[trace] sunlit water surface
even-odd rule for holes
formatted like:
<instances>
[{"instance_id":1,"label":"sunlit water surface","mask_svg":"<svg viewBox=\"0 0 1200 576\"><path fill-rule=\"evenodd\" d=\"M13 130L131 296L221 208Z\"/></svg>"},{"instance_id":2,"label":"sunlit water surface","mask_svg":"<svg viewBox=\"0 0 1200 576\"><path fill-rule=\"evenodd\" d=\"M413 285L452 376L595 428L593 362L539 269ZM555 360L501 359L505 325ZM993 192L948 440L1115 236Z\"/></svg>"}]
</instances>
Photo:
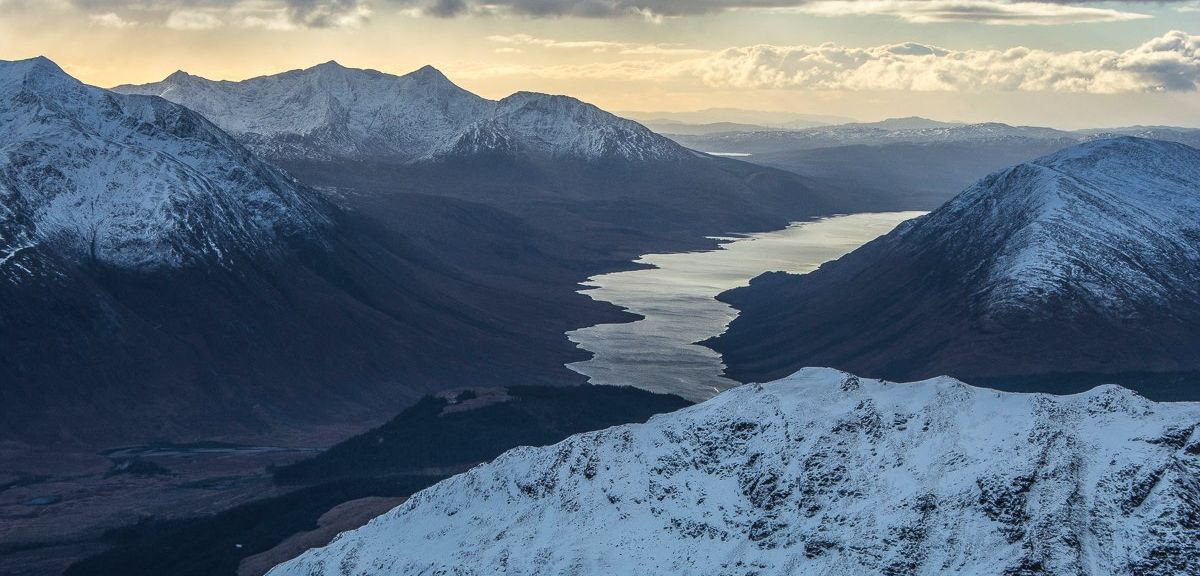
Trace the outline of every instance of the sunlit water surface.
<instances>
[{"instance_id":1,"label":"sunlit water surface","mask_svg":"<svg viewBox=\"0 0 1200 576\"><path fill-rule=\"evenodd\" d=\"M645 255L637 261L655 268L599 275L588 279L584 293L597 300L609 302L645 317L633 323L603 324L568 332L568 338L595 356L590 360L568 364L569 368L588 377L591 384L632 386L656 392L673 393L698 402L738 383L722 376L724 366L718 353L695 343L721 334L737 314L735 308L714 299L723 291L748 284L749 280L767 271L808 272L888 232L903 221L921 215L921 211L843 215L810 222L795 223L782 230L738 237L711 251Z\"/></svg>"}]
</instances>

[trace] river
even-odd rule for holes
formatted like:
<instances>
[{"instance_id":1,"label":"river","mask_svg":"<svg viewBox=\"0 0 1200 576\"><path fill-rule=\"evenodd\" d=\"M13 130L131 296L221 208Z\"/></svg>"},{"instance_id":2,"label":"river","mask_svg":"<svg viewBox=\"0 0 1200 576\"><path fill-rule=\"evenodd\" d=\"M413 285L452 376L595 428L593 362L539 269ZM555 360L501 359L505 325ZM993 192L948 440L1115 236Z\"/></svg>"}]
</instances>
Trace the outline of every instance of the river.
<instances>
[{"instance_id":1,"label":"river","mask_svg":"<svg viewBox=\"0 0 1200 576\"><path fill-rule=\"evenodd\" d=\"M751 278L768 271L809 272L892 230L899 222L919 216L922 212L896 212L843 215L793 224L781 230L729 238L716 250L666 254L648 254L636 261L654 267L590 277L583 292L596 300L609 302L645 318L635 322L597 325L568 332L569 339L594 355L592 359L566 365L598 385L628 385L656 392L676 394L700 402L738 383L722 376L724 366L719 354L695 343L722 333L737 314L735 308L714 299L721 292L747 284Z\"/></svg>"}]
</instances>

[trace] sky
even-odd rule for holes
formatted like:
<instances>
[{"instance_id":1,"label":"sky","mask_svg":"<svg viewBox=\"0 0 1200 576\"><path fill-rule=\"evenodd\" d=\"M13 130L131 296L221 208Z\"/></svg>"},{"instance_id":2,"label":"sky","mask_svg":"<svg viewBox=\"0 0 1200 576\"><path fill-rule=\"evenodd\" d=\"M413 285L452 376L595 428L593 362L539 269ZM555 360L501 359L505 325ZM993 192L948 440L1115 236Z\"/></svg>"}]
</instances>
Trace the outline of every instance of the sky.
<instances>
[{"instance_id":1,"label":"sky","mask_svg":"<svg viewBox=\"0 0 1200 576\"><path fill-rule=\"evenodd\" d=\"M571 95L614 111L682 111L712 108L736 108L844 116L866 121L913 115L960 121L992 121L1071 128L1163 124L1200 127L1200 0L1134 2L963 0L346 0L0 0L0 60L45 55L82 81L101 86L158 81L178 68L211 79L235 80L336 61L344 65L401 74L431 63L464 88L494 99L523 89Z\"/></svg>"}]
</instances>

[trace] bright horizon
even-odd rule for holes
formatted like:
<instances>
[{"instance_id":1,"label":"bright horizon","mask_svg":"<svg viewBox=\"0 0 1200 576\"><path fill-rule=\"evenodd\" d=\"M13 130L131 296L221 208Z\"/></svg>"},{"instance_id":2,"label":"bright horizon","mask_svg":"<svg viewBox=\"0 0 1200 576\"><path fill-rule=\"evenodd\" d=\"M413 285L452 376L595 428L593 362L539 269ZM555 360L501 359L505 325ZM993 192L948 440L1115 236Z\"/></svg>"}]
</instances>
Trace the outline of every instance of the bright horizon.
<instances>
[{"instance_id":1,"label":"bright horizon","mask_svg":"<svg viewBox=\"0 0 1200 576\"><path fill-rule=\"evenodd\" d=\"M1200 2L1010 2L991 0L708 0L688 2L667 0L506 0L501 2L389 0L61 0L0 0L0 59L16 60L44 54L84 82L104 87L158 81L177 69L215 80L238 80L336 61L345 66L403 74L428 64L436 67L463 88L492 99L523 90L571 95L614 112L674 112L726 108L851 117L862 122L908 116L967 122L993 121L1071 129L1146 124L1200 127Z\"/></svg>"}]
</instances>

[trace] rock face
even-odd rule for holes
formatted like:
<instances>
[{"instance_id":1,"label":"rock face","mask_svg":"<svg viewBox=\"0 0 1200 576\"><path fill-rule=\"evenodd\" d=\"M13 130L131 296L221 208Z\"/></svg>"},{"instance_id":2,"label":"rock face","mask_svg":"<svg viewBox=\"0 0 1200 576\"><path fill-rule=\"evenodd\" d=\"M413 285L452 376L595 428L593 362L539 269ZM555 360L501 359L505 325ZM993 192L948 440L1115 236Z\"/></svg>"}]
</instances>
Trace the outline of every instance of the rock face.
<instances>
[{"instance_id":1,"label":"rock face","mask_svg":"<svg viewBox=\"0 0 1200 576\"><path fill-rule=\"evenodd\" d=\"M1200 569L1200 404L1157 404L1114 385L1071 396L1005 393L972 387L947 377L907 384L864 379L829 369L805 369L781 381L733 389L709 401L647 422L578 435L546 448L520 448L422 492L366 526L273 569L272 576L363 574L895 574L1185 574Z\"/></svg>"},{"instance_id":2,"label":"rock face","mask_svg":"<svg viewBox=\"0 0 1200 576\"><path fill-rule=\"evenodd\" d=\"M735 378L766 381L804 365L825 364L886 378L915 378L947 373L964 379L1072 373L1178 372L1200 369L1200 164L1200 151L1181 144L1125 137L1089 142L988 176L938 210L898 227L894 232L804 277L770 273L721 297L743 311L727 333L715 341Z\"/></svg>"},{"instance_id":3,"label":"rock face","mask_svg":"<svg viewBox=\"0 0 1200 576\"><path fill-rule=\"evenodd\" d=\"M681 160L692 156L685 148L639 125L569 97L520 92L498 101L487 100L458 87L430 65L400 77L372 70L351 69L331 62L310 68L238 82L210 81L180 71L155 84L116 87L119 92L158 95L196 110L267 157L282 160L365 160L419 163L464 157L545 157L590 161L613 160Z\"/></svg>"}]
</instances>

